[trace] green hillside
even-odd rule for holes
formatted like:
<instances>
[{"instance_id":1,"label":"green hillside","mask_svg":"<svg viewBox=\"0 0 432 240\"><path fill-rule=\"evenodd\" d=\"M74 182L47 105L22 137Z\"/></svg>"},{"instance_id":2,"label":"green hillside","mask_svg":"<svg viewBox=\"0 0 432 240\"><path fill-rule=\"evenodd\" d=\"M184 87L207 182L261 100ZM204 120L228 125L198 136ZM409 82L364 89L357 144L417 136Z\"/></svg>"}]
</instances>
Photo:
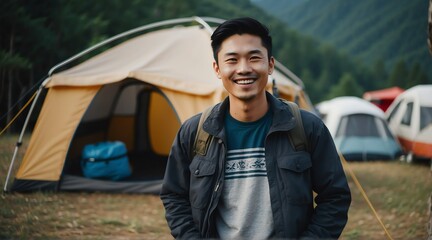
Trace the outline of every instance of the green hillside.
<instances>
[{"instance_id":1,"label":"green hillside","mask_svg":"<svg viewBox=\"0 0 432 240\"><path fill-rule=\"evenodd\" d=\"M281 19L290 27L334 46L352 56L371 66L381 59L389 71L401 60L411 67L419 63L422 69L426 71L431 78L432 74L432 58L427 49L427 15L428 1L422 0L364 0L360 1L330 0L325 1L315 0L302 1L300 4L298 0L254 0L253 2L264 9L269 13Z\"/></svg>"},{"instance_id":2,"label":"green hillside","mask_svg":"<svg viewBox=\"0 0 432 240\"><path fill-rule=\"evenodd\" d=\"M408 66L403 62L399 62L395 71L385 72L384 63L379 61L370 67L360 62L328 45L324 45L291 29L273 14L269 14L249 0L142 0L126 1L120 0L100 1L79 1L57 0L48 1L28 0L24 1L10 0L1 0L0 5L0 127L4 127L8 121L6 117L15 115L31 94L34 87L53 66L91 46L119 33L150 23L174 18L196 16L207 16L227 19L244 16L251 16L268 25L273 37L275 57L304 81L308 93L313 103L339 95L353 95L360 96L365 91L396 84L404 87L428 81L427 77L422 73L420 65ZM291 3L296 7L303 7L304 1L296 0ZM92 56L88 55L68 65L69 67ZM407 83L404 73L414 77ZM23 117L16 122L24 121ZM283 9L281 5L277 9Z\"/></svg>"}]
</instances>

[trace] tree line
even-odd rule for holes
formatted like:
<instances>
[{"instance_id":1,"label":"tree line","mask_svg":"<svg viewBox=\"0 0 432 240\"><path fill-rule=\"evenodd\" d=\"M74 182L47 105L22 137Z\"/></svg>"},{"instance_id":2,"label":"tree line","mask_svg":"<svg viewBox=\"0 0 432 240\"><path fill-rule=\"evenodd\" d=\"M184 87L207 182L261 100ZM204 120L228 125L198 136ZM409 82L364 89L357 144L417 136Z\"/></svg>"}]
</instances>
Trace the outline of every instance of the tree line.
<instances>
[{"instance_id":1,"label":"tree line","mask_svg":"<svg viewBox=\"0 0 432 240\"><path fill-rule=\"evenodd\" d=\"M252 16L268 25L273 37L275 57L305 82L307 92L314 103L340 95L351 95L360 96L365 91L396 85L405 88L430 81L419 65L409 66L403 62L397 64L392 71L387 72L382 61L378 61L372 68L368 67L328 46L320 43L311 38L303 36L290 29L286 25L246 0L143 0L77 1L55 0L48 1L26 0L1 0L0 6L0 130L4 127L12 115L16 114L30 96L27 92L32 92L35 86L47 73L51 67L85 49L107 38L136 27L158 21L175 18L195 16L211 16L225 19L244 16ZM12 108L11 114L5 114ZM78 60L83 61L91 56Z\"/></svg>"}]
</instances>

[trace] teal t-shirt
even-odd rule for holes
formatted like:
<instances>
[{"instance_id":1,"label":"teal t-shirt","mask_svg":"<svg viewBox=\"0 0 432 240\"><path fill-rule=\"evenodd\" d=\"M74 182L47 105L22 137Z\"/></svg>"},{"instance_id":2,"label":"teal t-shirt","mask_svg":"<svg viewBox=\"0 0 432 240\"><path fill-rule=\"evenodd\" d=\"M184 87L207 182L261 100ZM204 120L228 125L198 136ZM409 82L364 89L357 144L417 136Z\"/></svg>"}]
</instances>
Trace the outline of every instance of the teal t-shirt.
<instances>
[{"instance_id":1,"label":"teal t-shirt","mask_svg":"<svg viewBox=\"0 0 432 240\"><path fill-rule=\"evenodd\" d=\"M218 207L218 215L216 221L216 228L221 239L263 239L270 238L273 233L273 220L270 200L269 189L265 159L265 138L271 125L272 119L272 114L270 110L260 119L253 122L241 122L236 120L227 112L225 119L225 131L227 142L227 156L225 164L225 179L222 191L222 195Z\"/></svg>"}]
</instances>

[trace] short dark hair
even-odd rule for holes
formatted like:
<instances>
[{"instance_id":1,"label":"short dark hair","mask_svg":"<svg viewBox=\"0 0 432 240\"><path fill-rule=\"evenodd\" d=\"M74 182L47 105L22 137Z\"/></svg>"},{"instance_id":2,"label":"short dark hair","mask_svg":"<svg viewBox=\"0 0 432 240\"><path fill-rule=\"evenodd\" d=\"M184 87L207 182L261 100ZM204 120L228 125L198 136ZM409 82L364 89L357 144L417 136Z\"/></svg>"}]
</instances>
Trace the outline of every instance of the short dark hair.
<instances>
[{"instance_id":1,"label":"short dark hair","mask_svg":"<svg viewBox=\"0 0 432 240\"><path fill-rule=\"evenodd\" d=\"M272 39L269 32L268 28L255 19L248 17L242 17L244 18L239 18L228 20L219 25L213 33L211 37L211 44L215 61L218 63L218 59L217 55L220 49L222 42L226 39L236 34L242 35L243 34L249 34L257 36L261 38L262 45L267 49L269 60L272 55Z\"/></svg>"}]
</instances>

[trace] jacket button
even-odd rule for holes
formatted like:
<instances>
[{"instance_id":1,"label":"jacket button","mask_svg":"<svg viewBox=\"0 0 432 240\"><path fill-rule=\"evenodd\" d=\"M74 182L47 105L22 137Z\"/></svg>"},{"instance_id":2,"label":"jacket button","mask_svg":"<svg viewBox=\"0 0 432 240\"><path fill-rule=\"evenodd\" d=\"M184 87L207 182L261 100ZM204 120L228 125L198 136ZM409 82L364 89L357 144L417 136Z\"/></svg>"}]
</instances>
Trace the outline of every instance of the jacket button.
<instances>
[{"instance_id":1,"label":"jacket button","mask_svg":"<svg viewBox=\"0 0 432 240\"><path fill-rule=\"evenodd\" d=\"M219 144L222 144L222 140L220 138L218 141Z\"/></svg>"},{"instance_id":2,"label":"jacket button","mask_svg":"<svg viewBox=\"0 0 432 240\"><path fill-rule=\"evenodd\" d=\"M300 164L298 162L296 165L296 169L299 170L300 168Z\"/></svg>"},{"instance_id":3,"label":"jacket button","mask_svg":"<svg viewBox=\"0 0 432 240\"><path fill-rule=\"evenodd\" d=\"M194 172L195 175L198 175L200 171L198 170L200 169L196 169Z\"/></svg>"}]
</instances>

